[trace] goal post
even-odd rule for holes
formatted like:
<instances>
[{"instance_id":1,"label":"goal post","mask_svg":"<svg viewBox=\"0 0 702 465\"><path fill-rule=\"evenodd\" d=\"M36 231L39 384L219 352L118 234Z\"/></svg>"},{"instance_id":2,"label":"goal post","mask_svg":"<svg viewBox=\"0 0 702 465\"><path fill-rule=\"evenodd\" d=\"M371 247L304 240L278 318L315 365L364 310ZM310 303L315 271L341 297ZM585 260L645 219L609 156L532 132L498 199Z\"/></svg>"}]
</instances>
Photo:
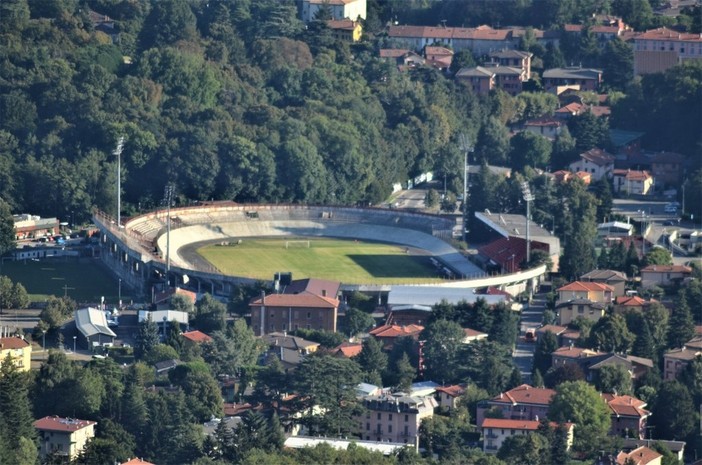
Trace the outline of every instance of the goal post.
<instances>
[{"instance_id":1,"label":"goal post","mask_svg":"<svg viewBox=\"0 0 702 465\"><path fill-rule=\"evenodd\" d=\"M285 247L286 249L293 248L310 248L310 240L286 240L285 243Z\"/></svg>"}]
</instances>

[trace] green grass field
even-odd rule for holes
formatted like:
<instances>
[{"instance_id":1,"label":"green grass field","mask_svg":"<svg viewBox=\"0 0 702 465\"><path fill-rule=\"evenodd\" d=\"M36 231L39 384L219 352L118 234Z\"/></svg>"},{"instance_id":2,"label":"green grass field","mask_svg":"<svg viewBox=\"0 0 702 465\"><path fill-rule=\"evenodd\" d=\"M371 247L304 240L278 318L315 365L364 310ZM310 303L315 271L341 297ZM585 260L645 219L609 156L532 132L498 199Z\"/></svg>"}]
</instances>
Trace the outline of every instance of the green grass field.
<instances>
[{"instance_id":1,"label":"green grass field","mask_svg":"<svg viewBox=\"0 0 702 465\"><path fill-rule=\"evenodd\" d=\"M108 302L116 302L118 293L118 281L97 263L92 261L77 262L49 259L51 260L7 262L0 264L0 274L8 276L13 282L19 282L24 285L32 301L43 301L50 295L61 296L65 293L78 302L99 302L101 296L105 296ZM127 292L124 288L122 293L123 301L127 297Z\"/></svg>"},{"instance_id":2,"label":"green grass field","mask_svg":"<svg viewBox=\"0 0 702 465\"><path fill-rule=\"evenodd\" d=\"M307 248L306 239L300 240L294 239L246 239L240 244L206 246L198 249L198 253L225 274L251 277L258 279L271 280L275 272L292 272L294 279L311 277L334 280L350 284L376 283L380 284L430 282L441 282L427 256L407 255L405 247L385 244L350 240L324 239L309 239L311 247ZM286 248L286 241L297 241Z\"/></svg>"}]
</instances>

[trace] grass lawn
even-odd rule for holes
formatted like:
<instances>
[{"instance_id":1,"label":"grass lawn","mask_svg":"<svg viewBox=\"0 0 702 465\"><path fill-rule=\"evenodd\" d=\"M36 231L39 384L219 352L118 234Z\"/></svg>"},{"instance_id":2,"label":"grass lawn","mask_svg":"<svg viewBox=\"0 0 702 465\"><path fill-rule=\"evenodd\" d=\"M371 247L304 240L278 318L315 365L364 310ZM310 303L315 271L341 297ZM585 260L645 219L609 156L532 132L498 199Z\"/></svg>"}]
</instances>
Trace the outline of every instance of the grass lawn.
<instances>
[{"instance_id":1,"label":"grass lawn","mask_svg":"<svg viewBox=\"0 0 702 465\"><path fill-rule=\"evenodd\" d=\"M293 272L293 279L313 277L323 279L329 279L351 284L367 284L371 283L386 284L397 283L442 282L427 256L408 255L405 251L405 247L385 244L350 240L324 239L309 239L310 247L307 247L307 238L302 240L294 239L244 239L241 244L219 245L206 246L198 249L198 253L225 274L243 276L268 280L272 279L275 272ZM285 245L287 241L294 241L287 249Z\"/></svg>"},{"instance_id":2,"label":"grass lawn","mask_svg":"<svg viewBox=\"0 0 702 465\"><path fill-rule=\"evenodd\" d=\"M8 276L13 282L19 282L24 285L32 301L43 301L51 295L62 297L65 293L78 302L100 302L100 297L104 295L108 302L116 302L118 293L118 280L96 262L90 261L63 261L59 259L49 259L40 261L20 261L12 262L8 261L0 265L0 274ZM122 299L126 299L126 293L123 288Z\"/></svg>"}]
</instances>

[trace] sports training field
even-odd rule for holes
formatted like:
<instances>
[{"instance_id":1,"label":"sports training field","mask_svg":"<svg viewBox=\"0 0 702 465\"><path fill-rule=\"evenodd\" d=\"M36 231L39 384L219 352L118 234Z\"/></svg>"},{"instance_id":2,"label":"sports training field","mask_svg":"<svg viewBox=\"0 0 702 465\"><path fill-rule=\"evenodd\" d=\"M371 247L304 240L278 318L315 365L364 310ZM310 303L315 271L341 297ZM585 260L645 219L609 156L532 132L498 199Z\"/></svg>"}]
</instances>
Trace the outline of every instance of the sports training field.
<instances>
[{"instance_id":1,"label":"sports training field","mask_svg":"<svg viewBox=\"0 0 702 465\"><path fill-rule=\"evenodd\" d=\"M335 280L350 284L391 284L429 282L438 282L443 281L437 274L428 257L408 254L405 247L392 245L350 240L324 239L309 239L309 248L307 238L301 239L244 239L240 244L232 243L228 245L210 245L198 249L198 253L220 270L224 274L249 277L268 280L272 279L275 272L293 272L293 279L312 277Z\"/></svg>"},{"instance_id":2,"label":"sports training field","mask_svg":"<svg viewBox=\"0 0 702 465\"><path fill-rule=\"evenodd\" d=\"M117 280L95 261L86 261L80 262L55 259L47 259L39 261L30 260L4 263L0 266L0 274L8 276L12 281L23 283L32 301L44 301L49 295L62 296L67 295L79 302L99 302L102 295L109 301L117 302L118 286ZM124 288L122 294L123 300L128 297L128 290Z\"/></svg>"}]
</instances>

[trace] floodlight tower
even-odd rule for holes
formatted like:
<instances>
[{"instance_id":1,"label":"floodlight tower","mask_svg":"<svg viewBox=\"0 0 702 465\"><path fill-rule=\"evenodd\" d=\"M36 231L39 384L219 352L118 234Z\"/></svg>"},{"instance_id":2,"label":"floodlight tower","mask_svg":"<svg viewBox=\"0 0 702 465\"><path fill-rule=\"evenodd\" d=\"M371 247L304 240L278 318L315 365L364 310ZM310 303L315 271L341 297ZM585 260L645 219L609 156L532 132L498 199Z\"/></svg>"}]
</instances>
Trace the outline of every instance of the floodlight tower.
<instances>
[{"instance_id":1,"label":"floodlight tower","mask_svg":"<svg viewBox=\"0 0 702 465\"><path fill-rule=\"evenodd\" d=\"M475 150L471 144L470 139L465 133L461 133L459 137L459 148L463 151L464 155L463 171L464 177L463 191L462 210L463 222L462 226L463 230L462 233L463 240L467 245L467 206L468 184L468 173L469 153Z\"/></svg>"},{"instance_id":2,"label":"floodlight tower","mask_svg":"<svg viewBox=\"0 0 702 465\"><path fill-rule=\"evenodd\" d=\"M523 198L526 203L526 260L528 264L530 261L530 204L535 198L530 189L528 182L525 181L521 183Z\"/></svg>"},{"instance_id":3,"label":"floodlight tower","mask_svg":"<svg viewBox=\"0 0 702 465\"><path fill-rule=\"evenodd\" d=\"M117 216L116 214L117 221L117 225L118 229L121 228L121 154L123 150L124 142L124 136L121 136L118 141L117 145L114 151L113 150L113 154L117 159Z\"/></svg>"},{"instance_id":4,"label":"floodlight tower","mask_svg":"<svg viewBox=\"0 0 702 465\"><path fill-rule=\"evenodd\" d=\"M164 201L167 207L167 234L166 257L166 276L167 286L169 286L170 258L170 231L171 227L170 214L170 210L173 199L174 191L174 184L169 183L165 186L164 193Z\"/></svg>"}]
</instances>

